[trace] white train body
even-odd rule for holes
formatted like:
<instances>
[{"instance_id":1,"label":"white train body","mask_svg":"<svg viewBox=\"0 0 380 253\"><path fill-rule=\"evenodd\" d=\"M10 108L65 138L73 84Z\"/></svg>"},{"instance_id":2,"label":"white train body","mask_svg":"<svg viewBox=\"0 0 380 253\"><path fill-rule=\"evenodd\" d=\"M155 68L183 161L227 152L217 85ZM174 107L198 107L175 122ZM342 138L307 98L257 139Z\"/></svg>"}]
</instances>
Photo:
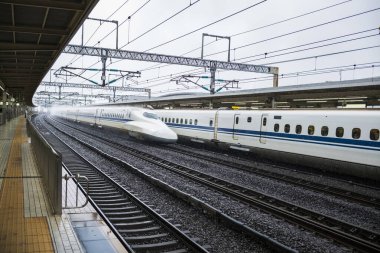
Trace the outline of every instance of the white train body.
<instances>
[{"instance_id":1,"label":"white train body","mask_svg":"<svg viewBox=\"0 0 380 253\"><path fill-rule=\"evenodd\" d=\"M163 143L175 143L177 140L177 134L173 131L164 123L158 118L154 111L141 108L133 107L100 106L95 106L93 107L73 107L53 108L51 113L56 116L81 122L86 122L92 125L96 125L100 127L105 126L126 130L129 135L138 139Z\"/></svg>"},{"instance_id":2,"label":"white train body","mask_svg":"<svg viewBox=\"0 0 380 253\"><path fill-rule=\"evenodd\" d=\"M352 175L376 180L380 180L380 142L379 138L380 120L380 111L372 110L276 110L261 111L257 110L156 110L157 116L176 132L179 138L186 139L196 142L209 142L222 147L226 147L243 151L249 151L275 159L289 161L339 173Z\"/></svg>"}]
</instances>

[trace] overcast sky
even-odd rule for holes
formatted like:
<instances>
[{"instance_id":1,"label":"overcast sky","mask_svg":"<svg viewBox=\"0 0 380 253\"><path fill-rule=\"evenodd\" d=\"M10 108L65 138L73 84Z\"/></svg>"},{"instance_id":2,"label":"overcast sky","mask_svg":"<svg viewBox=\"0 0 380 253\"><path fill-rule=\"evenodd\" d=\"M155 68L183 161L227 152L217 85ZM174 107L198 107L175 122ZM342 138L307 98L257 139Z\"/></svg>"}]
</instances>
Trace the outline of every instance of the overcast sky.
<instances>
[{"instance_id":1,"label":"overcast sky","mask_svg":"<svg viewBox=\"0 0 380 253\"><path fill-rule=\"evenodd\" d=\"M191 57L200 57L202 33L206 33L223 36L231 36L231 60L259 65L277 66L285 78L280 78L279 86L302 84L363 78L380 75L380 47L358 50L369 47L380 46L379 24L380 10L380 0L358 0L344 1L320 0L316 1L294 0L272 0L262 1L236 0L121 0L101 0L89 16L95 18L118 20L121 25L119 29L119 48L135 51L145 51L173 55L182 55L187 52L198 49L185 55ZM108 68L133 71L142 71L141 77L123 83L132 87L151 88L153 97L175 92L207 92L190 84L187 88L170 81L170 76L175 77L180 76L182 71L190 71L200 75L210 75L207 70L190 67L124 60L120 61L107 59ZM84 41L89 46L115 48L115 32L104 38L116 25L87 20L85 24ZM240 80L239 89L271 87L272 83L269 75L231 71L217 71L217 78L227 80ZM100 58L96 57L62 54L54 64L53 70L64 66L101 68ZM227 40L219 40L204 47L205 58L227 61L227 52L211 55L216 52L227 50L228 45ZM152 48L251 6L257 5L231 17L167 44L148 50ZM316 71L333 67L334 73L304 76L305 71ZM186 7L188 8L138 39L135 38ZM82 75L100 83L100 73L87 71ZM81 28L70 43L71 44L81 44ZM71 78L67 82L80 83L89 83L79 78ZM367 11L371 12L338 21L334 21ZM331 56L321 56L328 54L352 50L358 51L335 54ZM213 42L216 38L206 38L205 43ZM209 80L205 79L200 84L208 86ZM52 81L64 81L53 76ZM291 61L299 58L309 58L303 60ZM44 80L48 82L50 78L48 74ZM116 77L106 75L108 80ZM150 70L144 70L153 66L157 67ZM296 73L290 78L289 73ZM121 86L121 81L114 84ZM248 44L252 45L241 48L240 47ZM354 63L357 69L352 70ZM305 49L301 52L289 53ZM130 16L130 21L124 21ZM298 47L304 44L310 45Z\"/></svg>"}]
</instances>

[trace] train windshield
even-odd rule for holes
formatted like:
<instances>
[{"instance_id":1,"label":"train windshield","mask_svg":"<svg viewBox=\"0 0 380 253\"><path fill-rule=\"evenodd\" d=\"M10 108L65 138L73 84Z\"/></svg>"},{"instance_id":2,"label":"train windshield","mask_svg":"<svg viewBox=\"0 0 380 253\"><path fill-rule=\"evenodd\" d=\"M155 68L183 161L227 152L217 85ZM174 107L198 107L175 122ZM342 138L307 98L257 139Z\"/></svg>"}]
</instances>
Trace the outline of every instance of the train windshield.
<instances>
[{"instance_id":1,"label":"train windshield","mask_svg":"<svg viewBox=\"0 0 380 253\"><path fill-rule=\"evenodd\" d=\"M145 112L144 111L143 116L144 116L148 118L154 119L158 119L158 117L155 113Z\"/></svg>"}]
</instances>

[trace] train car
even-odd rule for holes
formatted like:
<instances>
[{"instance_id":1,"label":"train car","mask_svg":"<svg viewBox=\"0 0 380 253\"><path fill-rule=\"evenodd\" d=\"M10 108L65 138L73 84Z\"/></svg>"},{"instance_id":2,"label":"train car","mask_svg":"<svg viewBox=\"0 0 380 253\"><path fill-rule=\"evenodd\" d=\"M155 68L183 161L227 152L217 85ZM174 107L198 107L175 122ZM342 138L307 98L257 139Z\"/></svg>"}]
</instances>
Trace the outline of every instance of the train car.
<instances>
[{"instance_id":1,"label":"train car","mask_svg":"<svg viewBox=\"0 0 380 253\"><path fill-rule=\"evenodd\" d=\"M380 117L380 111L376 110L156 110L157 116L176 132L179 138L189 140L194 142L209 143L218 147L235 149L244 152L253 152L271 159L280 160L297 164L301 164L316 168L349 175L372 179L380 181L380 143L379 139Z\"/></svg>"},{"instance_id":2,"label":"train car","mask_svg":"<svg viewBox=\"0 0 380 253\"><path fill-rule=\"evenodd\" d=\"M51 110L51 114L60 117L73 120L79 122L85 122L99 127L106 126L118 129L124 130L132 137L142 140L163 143L175 143L177 140L177 134L158 118L158 116L151 110L136 107L96 106L91 107L71 107L55 108Z\"/></svg>"}]
</instances>

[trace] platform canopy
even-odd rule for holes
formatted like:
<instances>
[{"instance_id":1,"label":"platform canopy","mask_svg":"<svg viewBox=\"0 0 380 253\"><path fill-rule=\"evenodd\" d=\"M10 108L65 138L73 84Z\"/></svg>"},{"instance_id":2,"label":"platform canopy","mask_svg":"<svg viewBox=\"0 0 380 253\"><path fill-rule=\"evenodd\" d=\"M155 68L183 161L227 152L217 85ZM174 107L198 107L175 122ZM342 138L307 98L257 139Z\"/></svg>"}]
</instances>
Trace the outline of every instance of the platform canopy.
<instances>
[{"instance_id":1,"label":"platform canopy","mask_svg":"<svg viewBox=\"0 0 380 253\"><path fill-rule=\"evenodd\" d=\"M0 83L1 85L0 94L4 88L16 101L23 101L28 105L32 105L32 98L35 91L45 75L50 69L61 52L71 39L99 0L68 0L64 1L54 0L0 0Z\"/></svg>"}]
</instances>

